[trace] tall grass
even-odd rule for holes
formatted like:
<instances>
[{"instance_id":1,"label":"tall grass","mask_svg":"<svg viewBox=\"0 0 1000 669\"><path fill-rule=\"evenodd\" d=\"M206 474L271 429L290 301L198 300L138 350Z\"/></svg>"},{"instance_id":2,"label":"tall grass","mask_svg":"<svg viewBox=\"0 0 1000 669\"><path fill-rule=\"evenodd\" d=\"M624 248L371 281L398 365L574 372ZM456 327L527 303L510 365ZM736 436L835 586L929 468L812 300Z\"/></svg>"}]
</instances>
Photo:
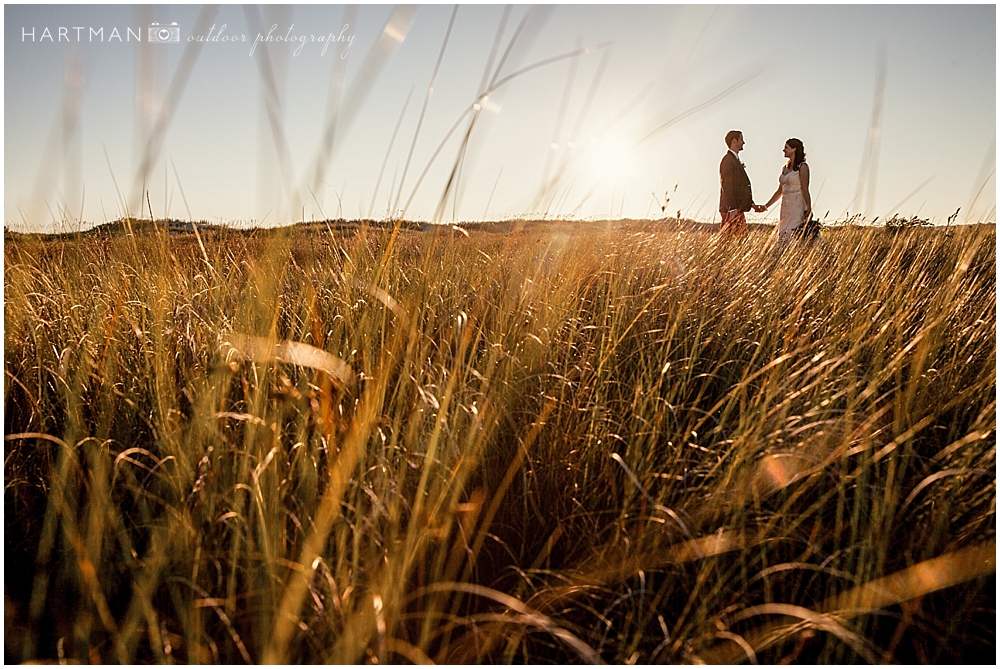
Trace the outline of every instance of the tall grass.
<instances>
[{"instance_id":1,"label":"tall grass","mask_svg":"<svg viewBox=\"0 0 1000 669\"><path fill-rule=\"evenodd\" d=\"M108 662L467 662L950 661L995 655L996 240L993 226L898 232L851 228L828 231L825 248L791 249L776 257L760 232L741 244L667 225L552 225L517 233L301 228L249 233L215 231L169 237L160 232L47 241L18 236L5 245L5 660L66 659Z\"/></svg>"}]
</instances>

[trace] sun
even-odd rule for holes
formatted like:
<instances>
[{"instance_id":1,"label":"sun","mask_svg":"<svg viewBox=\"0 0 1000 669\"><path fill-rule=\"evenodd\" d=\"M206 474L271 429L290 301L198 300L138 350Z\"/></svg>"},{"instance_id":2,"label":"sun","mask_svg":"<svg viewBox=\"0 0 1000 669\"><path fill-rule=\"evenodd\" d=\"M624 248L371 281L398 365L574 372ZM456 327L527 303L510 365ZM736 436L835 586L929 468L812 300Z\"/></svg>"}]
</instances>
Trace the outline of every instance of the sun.
<instances>
[{"instance_id":1,"label":"sun","mask_svg":"<svg viewBox=\"0 0 1000 669\"><path fill-rule=\"evenodd\" d=\"M623 181L634 173L635 163L633 152L629 143L619 138L611 136L591 137L590 164L590 170L593 176L598 182L611 184Z\"/></svg>"}]
</instances>

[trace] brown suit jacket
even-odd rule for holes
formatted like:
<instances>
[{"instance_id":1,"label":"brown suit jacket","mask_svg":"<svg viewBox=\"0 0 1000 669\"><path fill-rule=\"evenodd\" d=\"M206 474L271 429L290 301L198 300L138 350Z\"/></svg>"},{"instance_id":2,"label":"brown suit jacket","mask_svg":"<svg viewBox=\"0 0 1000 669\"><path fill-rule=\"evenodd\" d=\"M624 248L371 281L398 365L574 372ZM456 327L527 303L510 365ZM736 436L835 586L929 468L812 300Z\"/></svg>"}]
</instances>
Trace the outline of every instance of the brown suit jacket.
<instances>
[{"instance_id":1,"label":"brown suit jacket","mask_svg":"<svg viewBox=\"0 0 1000 669\"><path fill-rule=\"evenodd\" d=\"M743 212L749 211L752 207L753 203L751 184L743 165L731 151L727 151L720 164L721 193L720 198L720 212L735 210Z\"/></svg>"}]
</instances>

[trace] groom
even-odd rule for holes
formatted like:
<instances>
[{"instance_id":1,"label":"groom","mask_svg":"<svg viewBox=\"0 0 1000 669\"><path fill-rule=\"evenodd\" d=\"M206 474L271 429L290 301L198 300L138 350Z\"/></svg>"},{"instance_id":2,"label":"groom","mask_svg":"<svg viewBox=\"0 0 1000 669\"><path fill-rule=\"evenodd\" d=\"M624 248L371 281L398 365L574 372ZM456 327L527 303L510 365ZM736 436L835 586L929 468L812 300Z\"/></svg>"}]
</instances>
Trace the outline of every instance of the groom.
<instances>
[{"instance_id":1,"label":"groom","mask_svg":"<svg viewBox=\"0 0 1000 669\"><path fill-rule=\"evenodd\" d=\"M744 213L752 209L757 210L757 206L753 202L751 184L744 167L738 157L745 144L742 132L737 130L727 132L725 139L728 149L720 164L721 191L720 202L720 211L722 218L720 231L723 235L738 238L746 238L749 232Z\"/></svg>"}]
</instances>

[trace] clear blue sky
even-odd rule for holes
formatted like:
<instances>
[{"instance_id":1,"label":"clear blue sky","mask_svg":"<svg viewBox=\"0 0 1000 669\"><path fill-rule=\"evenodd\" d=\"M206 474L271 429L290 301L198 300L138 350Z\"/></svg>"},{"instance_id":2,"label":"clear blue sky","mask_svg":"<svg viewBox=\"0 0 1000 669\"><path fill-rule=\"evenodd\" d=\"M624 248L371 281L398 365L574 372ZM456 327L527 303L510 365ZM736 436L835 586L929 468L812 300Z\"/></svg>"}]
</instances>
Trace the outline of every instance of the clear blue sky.
<instances>
[{"instance_id":1,"label":"clear blue sky","mask_svg":"<svg viewBox=\"0 0 1000 669\"><path fill-rule=\"evenodd\" d=\"M333 6L295 5L263 7L221 6L208 22L216 30L197 32L200 6L8 5L4 9L5 50L4 219L8 225L39 230L100 223L137 209L144 189L156 216L270 225L321 217L385 217L393 205L411 219L443 221L493 219L536 214L598 218L656 216L667 194L666 212L711 221L718 206L718 167L728 129L745 131L743 155L758 203L766 201L776 186L786 138L802 138L812 167L815 210L833 220L861 211L868 218L915 214L941 222L961 206L960 220L996 220L996 5L575 5L511 6L487 82L525 19L497 78L588 45L602 47L538 67L507 81L473 110L506 8L500 5L460 5L407 169L407 161L454 5L424 5L394 18L392 5ZM177 24L178 43L151 43L145 40L149 23ZM202 42L186 78L176 75L193 38L215 36L247 40ZM476 117L457 179L441 202L471 118ZM273 25L273 35L307 40L253 45ZM324 132L334 117L333 153L323 161ZM166 120L161 142L148 140L158 116ZM883 95L876 96L880 52L885 62ZM162 113L172 84L178 92L170 114ZM432 155L458 120L463 119L432 163ZM331 35L343 38L326 46L314 40Z\"/></svg>"}]
</instances>

